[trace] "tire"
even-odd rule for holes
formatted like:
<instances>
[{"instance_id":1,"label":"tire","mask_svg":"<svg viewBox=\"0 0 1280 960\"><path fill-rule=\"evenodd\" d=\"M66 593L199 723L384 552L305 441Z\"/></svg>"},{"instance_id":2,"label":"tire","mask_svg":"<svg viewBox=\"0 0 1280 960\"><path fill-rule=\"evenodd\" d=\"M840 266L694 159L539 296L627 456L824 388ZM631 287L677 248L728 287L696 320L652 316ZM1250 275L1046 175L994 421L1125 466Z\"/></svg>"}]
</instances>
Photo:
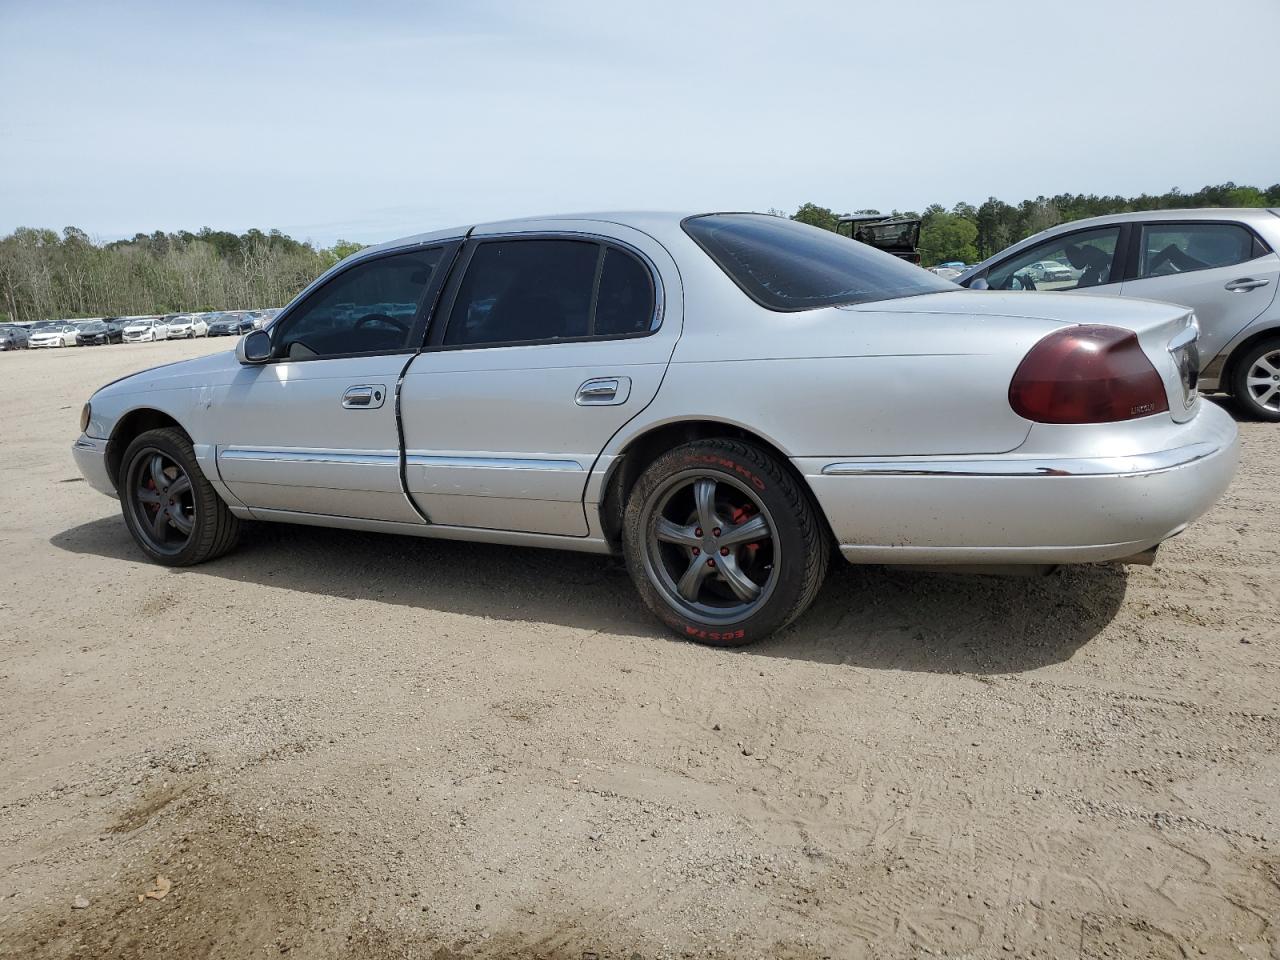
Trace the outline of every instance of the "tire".
<instances>
[{"instance_id":1,"label":"tire","mask_svg":"<svg viewBox=\"0 0 1280 960\"><path fill-rule=\"evenodd\" d=\"M771 455L753 444L729 439L711 439L684 444L660 456L643 471L629 495L623 516L623 547L628 570L644 602L657 617L682 638L717 646L736 646L760 640L790 624L811 605L825 577L831 552L828 530L801 484ZM703 517L714 526L706 531Z\"/></svg>"},{"instance_id":2,"label":"tire","mask_svg":"<svg viewBox=\"0 0 1280 960\"><path fill-rule=\"evenodd\" d=\"M1280 423L1280 338L1273 338L1255 344L1233 364L1230 387L1233 398L1240 409L1251 418Z\"/></svg>"},{"instance_id":3,"label":"tire","mask_svg":"<svg viewBox=\"0 0 1280 960\"><path fill-rule=\"evenodd\" d=\"M239 539L240 523L210 484L199 467L189 437L179 429L163 428L143 432L130 443L122 459L117 484L126 525L137 544L153 562L178 567L194 565L217 557L231 550ZM156 482L157 475L163 475L163 482Z\"/></svg>"}]
</instances>

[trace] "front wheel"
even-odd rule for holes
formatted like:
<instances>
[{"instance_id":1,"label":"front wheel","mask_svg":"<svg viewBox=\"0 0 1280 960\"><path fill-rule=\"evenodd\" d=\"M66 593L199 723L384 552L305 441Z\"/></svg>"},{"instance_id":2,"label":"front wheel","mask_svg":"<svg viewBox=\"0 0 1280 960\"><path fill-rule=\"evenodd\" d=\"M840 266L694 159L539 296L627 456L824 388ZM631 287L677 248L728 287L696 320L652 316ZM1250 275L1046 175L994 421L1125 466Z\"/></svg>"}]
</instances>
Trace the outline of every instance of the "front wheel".
<instances>
[{"instance_id":1,"label":"front wheel","mask_svg":"<svg viewBox=\"0 0 1280 960\"><path fill-rule=\"evenodd\" d=\"M124 455L117 485L126 524L136 543L153 561L171 566L188 566L212 559L230 550L239 538L239 522L209 483L200 468L189 439L182 431L170 427L143 432L131 442Z\"/></svg>"},{"instance_id":2,"label":"front wheel","mask_svg":"<svg viewBox=\"0 0 1280 960\"><path fill-rule=\"evenodd\" d=\"M830 553L827 531L801 484L771 455L755 445L726 438L687 443L659 457L641 474L628 498L624 516L623 545L629 572L647 606L680 637L730 647L761 639L793 622L812 602L825 576Z\"/></svg>"},{"instance_id":3,"label":"front wheel","mask_svg":"<svg viewBox=\"0 0 1280 960\"><path fill-rule=\"evenodd\" d=\"M1271 339L1255 345L1234 365L1231 388L1234 399L1250 416L1267 421L1280 421L1280 339Z\"/></svg>"}]
</instances>

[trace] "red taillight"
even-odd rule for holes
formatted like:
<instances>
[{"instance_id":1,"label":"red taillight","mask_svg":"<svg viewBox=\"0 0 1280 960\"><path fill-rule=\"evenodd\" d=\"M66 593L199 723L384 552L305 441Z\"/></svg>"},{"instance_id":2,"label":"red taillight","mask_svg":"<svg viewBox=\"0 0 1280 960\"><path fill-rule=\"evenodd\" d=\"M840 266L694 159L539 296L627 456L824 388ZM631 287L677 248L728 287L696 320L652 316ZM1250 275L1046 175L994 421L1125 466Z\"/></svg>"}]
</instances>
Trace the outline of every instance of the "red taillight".
<instances>
[{"instance_id":1,"label":"red taillight","mask_svg":"<svg viewBox=\"0 0 1280 960\"><path fill-rule=\"evenodd\" d=\"M1041 339L1022 360L1009 386L1009 401L1015 413L1036 422L1064 424L1113 422L1135 418L1169 410L1167 396L1162 380L1140 346L1137 336L1130 331L1105 325L1080 325L1063 329Z\"/></svg>"}]
</instances>

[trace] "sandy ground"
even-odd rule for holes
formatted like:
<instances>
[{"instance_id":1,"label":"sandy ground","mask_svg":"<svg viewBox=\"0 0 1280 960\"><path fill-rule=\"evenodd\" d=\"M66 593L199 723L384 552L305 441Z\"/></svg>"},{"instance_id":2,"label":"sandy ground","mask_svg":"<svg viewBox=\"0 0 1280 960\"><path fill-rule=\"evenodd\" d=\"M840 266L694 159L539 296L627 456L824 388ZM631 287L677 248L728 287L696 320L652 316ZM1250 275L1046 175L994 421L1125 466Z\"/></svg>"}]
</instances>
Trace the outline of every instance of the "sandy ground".
<instances>
[{"instance_id":1,"label":"sandy ground","mask_svg":"<svg viewBox=\"0 0 1280 960\"><path fill-rule=\"evenodd\" d=\"M838 566L811 612L783 636L743 651L716 651L668 639L641 607L620 564L595 557L268 525L251 527L237 553L182 573L141 562L112 501L81 483L70 455L80 404L96 385L135 369L232 345L218 340L0 355L0 955L7 957L627 958L678 957L1280 957L1280 557L1280 427L1243 423L1244 459L1237 480L1217 509L1163 549L1154 569L1082 568L1036 580L979 579Z\"/></svg>"}]
</instances>

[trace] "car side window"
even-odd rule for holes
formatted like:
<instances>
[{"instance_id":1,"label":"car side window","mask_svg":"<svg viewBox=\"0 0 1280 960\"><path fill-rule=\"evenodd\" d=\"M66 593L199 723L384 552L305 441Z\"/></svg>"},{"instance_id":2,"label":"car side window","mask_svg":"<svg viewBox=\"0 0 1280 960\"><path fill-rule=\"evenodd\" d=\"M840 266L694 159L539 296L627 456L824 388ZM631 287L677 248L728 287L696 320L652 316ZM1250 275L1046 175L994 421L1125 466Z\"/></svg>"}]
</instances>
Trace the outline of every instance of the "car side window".
<instances>
[{"instance_id":1,"label":"car side window","mask_svg":"<svg viewBox=\"0 0 1280 960\"><path fill-rule=\"evenodd\" d=\"M1219 223L1152 223L1142 225L1141 236L1139 278L1157 277L1228 266L1243 263L1255 257L1253 234L1240 225Z\"/></svg>"},{"instance_id":2,"label":"car side window","mask_svg":"<svg viewBox=\"0 0 1280 960\"><path fill-rule=\"evenodd\" d=\"M432 279L444 252L440 247L374 258L357 264L331 279L272 329L272 352L277 359L304 360L357 354L401 352L415 346L425 300L432 287Z\"/></svg>"},{"instance_id":3,"label":"car side window","mask_svg":"<svg viewBox=\"0 0 1280 960\"><path fill-rule=\"evenodd\" d=\"M482 242L475 250L453 303L443 340L445 345L485 345L542 342L603 336L625 336L648 332L654 321L655 292L649 269L631 254L616 248L588 240L523 238Z\"/></svg>"},{"instance_id":4,"label":"car side window","mask_svg":"<svg viewBox=\"0 0 1280 960\"><path fill-rule=\"evenodd\" d=\"M1113 273L1120 226L1112 226L1067 234L1032 246L990 269L987 276L990 289L1067 291L1105 284L1121 278Z\"/></svg>"}]
</instances>

